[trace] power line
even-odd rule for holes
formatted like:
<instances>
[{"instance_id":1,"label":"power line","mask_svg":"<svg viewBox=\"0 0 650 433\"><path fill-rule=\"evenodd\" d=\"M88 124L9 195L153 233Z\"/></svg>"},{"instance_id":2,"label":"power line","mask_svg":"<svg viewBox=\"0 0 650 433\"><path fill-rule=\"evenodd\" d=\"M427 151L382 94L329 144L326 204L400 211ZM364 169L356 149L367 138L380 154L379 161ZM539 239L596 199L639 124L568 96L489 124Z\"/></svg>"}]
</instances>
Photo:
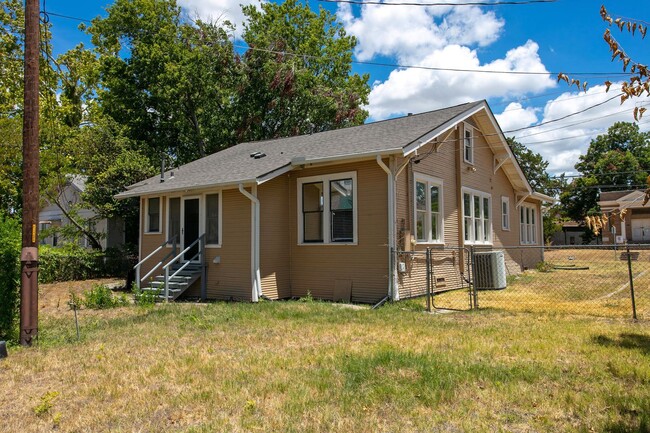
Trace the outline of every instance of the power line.
<instances>
[{"instance_id":1,"label":"power line","mask_svg":"<svg viewBox=\"0 0 650 433\"><path fill-rule=\"evenodd\" d=\"M516 71L505 71L481 69L450 68L400 64L396 63L376 62L367 61L351 60L351 63L362 65L385 67L437 71L457 72L478 73L498 74L521 75L557 75L557 72ZM299 58L321 60L333 60L335 59L321 56L302 54L285 51L276 50L233 44L233 47L245 50L249 50L281 55L291 56ZM601 77L618 76L628 76L633 74L622 72L566 72L567 75L578 76L597 76Z\"/></svg>"},{"instance_id":2,"label":"power line","mask_svg":"<svg viewBox=\"0 0 650 433\"><path fill-rule=\"evenodd\" d=\"M65 15L49 11L48 10L47 15L48 15L66 19L78 21L83 22L92 23L92 20L85 19L67 15Z\"/></svg>"},{"instance_id":3,"label":"power line","mask_svg":"<svg viewBox=\"0 0 650 433\"><path fill-rule=\"evenodd\" d=\"M395 2L395 3L370 0L319 0L320 2L331 3L345 3L361 5L375 5L398 6L450 6L454 7L459 6L492 6L515 5L527 5L539 3L553 3L558 0L538 0L506 1L501 1L499 0L491 2L487 1L467 2L454 3L444 2L419 3L415 2Z\"/></svg>"}]
</instances>

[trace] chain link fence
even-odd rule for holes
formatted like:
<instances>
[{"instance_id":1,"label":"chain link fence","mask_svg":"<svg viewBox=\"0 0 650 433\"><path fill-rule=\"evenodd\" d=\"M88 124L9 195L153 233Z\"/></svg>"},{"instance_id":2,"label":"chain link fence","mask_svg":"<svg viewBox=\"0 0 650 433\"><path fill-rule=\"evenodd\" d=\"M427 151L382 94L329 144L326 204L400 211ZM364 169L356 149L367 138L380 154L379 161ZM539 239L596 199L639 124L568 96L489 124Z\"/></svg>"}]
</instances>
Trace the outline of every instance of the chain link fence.
<instances>
[{"instance_id":1,"label":"chain link fence","mask_svg":"<svg viewBox=\"0 0 650 433\"><path fill-rule=\"evenodd\" d=\"M401 298L424 297L428 310L491 308L512 311L525 311L642 319L650 319L650 245L627 245L623 246L592 246L540 247L536 246L443 248L435 248L414 252L397 252L398 280Z\"/></svg>"}]
</instances>

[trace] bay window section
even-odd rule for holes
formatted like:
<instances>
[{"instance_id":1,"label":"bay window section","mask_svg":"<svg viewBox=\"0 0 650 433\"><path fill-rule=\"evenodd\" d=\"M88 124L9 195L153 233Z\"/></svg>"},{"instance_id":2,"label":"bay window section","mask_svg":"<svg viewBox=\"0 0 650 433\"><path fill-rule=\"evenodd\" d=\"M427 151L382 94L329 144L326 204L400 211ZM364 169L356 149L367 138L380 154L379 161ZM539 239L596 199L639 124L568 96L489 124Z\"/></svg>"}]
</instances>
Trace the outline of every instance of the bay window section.
<instances>
[{"instance_id":1,"label":"bay window section","mask_svg":"<svg viewBox=\"0 0 650 433\"><path fill-rule=\"evenodd\" d=\"M298 179L299 243L304 244L318 243L323 244L338 243L347 244L356 242L356 198L355 194L356 182L356 173L351 172Z\"/></svg>"},{"instance_id":2,"label":"bay window section","mask_svg":"<svg viewBox=\"0 0 650 433\"><path fill-rule=\"evenodd\" d=\"M533 245L537 243L537 222L536 209L534 205L521 205L520 210L520 240L521 244Z\"/></svg>"},{"instance_id":3,"label":"bay window section","mask_svg":"<svg viewBox=\"0 0 650 433\"><path fill-rule=\"evenodd\" d=\"M491 203L491 199L489 194L476 191L464 190L463 194L464 238L466 244L491 244L492 240Z\"/></svg>"},{"instance_id":4,"label":"bay window section","mask_svg":"<svg viewBox=\"0 0 650 433\"><path fill-rule=\"evenodd\" d=\"M415 182L415 204L414 208L415 212L415 235L418 242L425 243L439 243L443 242L443 235L441 211L442 209L442 181L421 175L417 175Z\"/></svg>"}]
</instances>

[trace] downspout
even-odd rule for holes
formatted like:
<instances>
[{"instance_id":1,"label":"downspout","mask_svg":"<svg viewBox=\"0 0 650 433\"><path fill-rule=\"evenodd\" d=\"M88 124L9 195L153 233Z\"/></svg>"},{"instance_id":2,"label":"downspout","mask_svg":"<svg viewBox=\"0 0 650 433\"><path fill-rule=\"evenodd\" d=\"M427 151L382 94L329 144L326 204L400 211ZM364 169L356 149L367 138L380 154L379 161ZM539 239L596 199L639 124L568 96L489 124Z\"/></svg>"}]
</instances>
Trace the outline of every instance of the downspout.
<instances>
[{"instance_id":1,"label":"downspout","mask_svg":"<svg viewBox=\"0 0 650 433\"><path fill-rule=\"evenodd\" d=\"M391 170L383 161L380 155L377 155L376 160L379 166L386 172L388 184L387 190L388 200L388 252L389 274L389 279L388 296L394 301L399 300L399 293L397 281L396 262L393 252L396 251L395 226L395 179Z\"/></svg>"},{"instance_id":2,"label":"downspout","mask_svg":"<svg viewBox=\"0 0 650 433\"><path fill-rule=\"evenodd\" d=\"M252 301L257 303L262 295L260 269L260 260L259 256L260 248L260 200L256 197L257 191L257 185L252 185L252 194L245 190L243 184L239 183L239 191L251 201L251 276L253 285L252 286Z\"/></svg>"}]
</instances>

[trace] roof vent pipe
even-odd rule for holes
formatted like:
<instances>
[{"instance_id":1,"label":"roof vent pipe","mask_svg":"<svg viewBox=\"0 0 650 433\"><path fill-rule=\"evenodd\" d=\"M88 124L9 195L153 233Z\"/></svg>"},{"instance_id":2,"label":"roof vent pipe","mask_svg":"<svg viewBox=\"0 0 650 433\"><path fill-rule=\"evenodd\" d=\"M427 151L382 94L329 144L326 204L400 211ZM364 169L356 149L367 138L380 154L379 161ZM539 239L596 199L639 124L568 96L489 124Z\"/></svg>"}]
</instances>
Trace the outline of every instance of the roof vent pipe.
<instances>
[{"instance_id":1,"label":"roof vent pipe","mask_svg":"<svg viewBox=\"0 0 650 433\"><path fill-rule=\"evenodd\" d=\"M165 169L165 165L164 156L161 155L161 168L160 177L160 181L162 184L165 180L164 175Z\"/></svg>"}]
</instances>

